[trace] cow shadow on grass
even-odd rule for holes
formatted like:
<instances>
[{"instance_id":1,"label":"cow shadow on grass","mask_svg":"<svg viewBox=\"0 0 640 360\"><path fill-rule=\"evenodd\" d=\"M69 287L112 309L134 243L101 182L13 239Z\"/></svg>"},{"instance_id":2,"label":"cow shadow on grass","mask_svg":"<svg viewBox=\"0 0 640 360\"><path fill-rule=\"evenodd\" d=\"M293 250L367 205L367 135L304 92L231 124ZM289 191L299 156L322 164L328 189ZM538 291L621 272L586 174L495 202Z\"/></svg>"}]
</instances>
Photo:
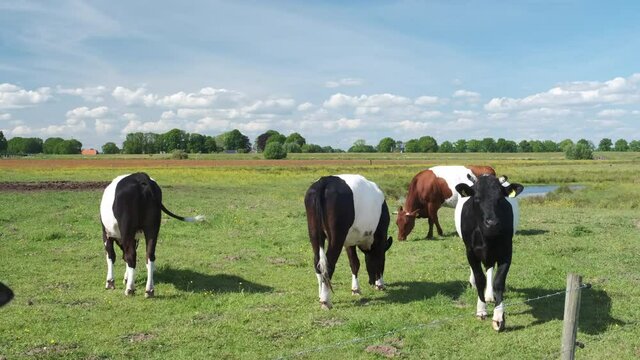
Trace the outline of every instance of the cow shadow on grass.
<instances>
[{"instance_id":1,"label":"cow shadow on grass","mask_svg":"<svg viewBox=\"0 0 640 360\"><path fill-rule=\"evenodd\" d=\"M177 289L187 292L207 292L230 293L265 293L273 291L271 287L252 282L235 275L223 274L217 274L213 275L205 274L188 269L176 269L169 267L162 267L156 271L154 278L157 283L169 283L174 285Z\"/></svg>"},{"instance_id":2,"label":"cow shadow on grass","mask_svg":"<svg viewBox=\"0 0 640 360\"><path fill-rule=\"evenodd\" d=\"M517 230L516 235L525 236L530 236L541 235L545 234L549 232L548 230L538 229L524 229L520 230Z\"/></svg>"},{"instance_id":3,"label":"cow shadow on grass","mask_svg":"<svg viewBox=\"0 0 640 360\"><path fill-rule=\"evenodd\" d=\"M579 331L592 335L602 334L611 325L626 325L623 321L616 319L611 316L612 301L608 294L604 291L591 288L582 290L578 326ZM565 297L561 293L560 295L529 302L525 305L514 306L512 311L506 310L514 314L531 314L535 320L527 326L539 325L554 320L558 320L562 321L564 314L564 305ZM564 289L553 290L529 288L508 288L506 294L507 298L510 294L519 294L527 299L531 299L557 292L563 292ZM506 300L507 305L510 301ZM525 308L529 305L529 309Z\"/></svg>"},{"instance_id":4,"label":"cow shadow on grass","mask_svg":"<svg viewBox=\"0 0 640 360\"><path fill-rule=\"evenodd\" d=\"M440 283L412 281L406 282L389 283L385 291L385 296L380 299L380 301L391 303L409 303L424 300L435 296L439 294L449 297L453 300L457 300L465 291L469 283L462 281L452 281Z\"/></svg>"}]
</instances>

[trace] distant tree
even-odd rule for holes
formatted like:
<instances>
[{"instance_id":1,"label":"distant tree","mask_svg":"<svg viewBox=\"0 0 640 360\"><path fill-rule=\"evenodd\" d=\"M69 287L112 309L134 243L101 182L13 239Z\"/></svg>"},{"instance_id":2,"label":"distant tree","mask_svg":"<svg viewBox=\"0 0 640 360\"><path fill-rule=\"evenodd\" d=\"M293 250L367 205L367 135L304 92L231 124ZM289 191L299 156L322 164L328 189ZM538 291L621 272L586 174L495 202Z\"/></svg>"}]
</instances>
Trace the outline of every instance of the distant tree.
<instances>
[{"instance_id":1,"label":"distant tree","mask_svg":"<svg viewBox=\"0 0 640 360\"><path fill-rule=\"evenodd\" d=\"M523 140L519 142L518 147L518 152L523 153L532 152L532 147L529 141L525 140Z\"/></svg>"},{"instance_id":2,"label":"distant tree","mask_svg":"<svg viewBox=\"0 0 640 360\"><path fill-rule=\"evenodd\" d=\"M481 152L492 153L496 152L497 146L496 147L496 142L493 138L487 137L481 140Z\"/></svg>"},{"instance_id":3,"label":"distant tree","mask_svg":"<svg viewBox=\"0 0 640 360\"><path fill-rule=\"evenodd\" d=\"M595 150L595 145L590 141L583 138L581 139L579 139L576 144L583 144L590 148L592 151Z\"/></svg>"},{"instance_id":4,"label":"distant tree","mask_svg":"<svg viewBox=\"0 0 640 360\"><path fill-rule=\"evenodd\" d=\"M640 150L640 141L638 140L632 140L629 144L629 151L639 152Z\"/></svg>"},{"instance_id":5,"label":"distant tree","mask_svg":"<svg viewBox=\"0 0 640 360\"><path fill-rule=\"evenodd\" d=\"M445 141L440 144L439 149L438 151L441 153L453 153L455 150L454 145L449 141Z\"/></svg>"},{"instance_id":6,"label":"distant tree","mask_svg":"<svg viewBox=\"0 0 640 360\"><path fill-rule=\"evenodd\" d=\"M274 134L268 138L266 143L267 145L272 142L276 142L282 145L284 144L286 140L286 136L282 135L284 134L277 133L279 134Z\"/></svg>"},{"instance_id":7,"label":"distant tree","mask_svg":"<svg viewBox=\"0 0 640 360\"><path fill-rule=\"evenodd\" d=\"M294 143L298 144L300 147L305 144L306 144L306 139L296 132L293 133L286 137L285 144Z\"/></svg>"},{"instance_id":8,"label":"distant tree","mask_svg":"<svg viewBox=\"0 0 640 360\"><path fill-rule=\"evenodd\" d=\"M46 154L55 154L59 153L57 151L58 145L64 141L65 140L59 137L52 137L46 139L43 144L43 153Z\"/></svg>"},{"instance_id":9,"label":"distant tree","mask_svg":"<svg viewBox=\"0 0 640 360\"><path fill-rule=\"evenodd\" d=\"M134 133L128 133L123 144L123 152L127 154L142 154L144 150L144 134L140 132Z\"/></svg>"},{"instance_id":10,"label":"distant tree","mask_svg":"<svg viewBox=\"0 0 640 360\"><path fill-rule=\"evenodd\" d=\"M424 136L419 139L418 138L419 145L422 151L420 152L427 152L434 153L438 151L438 144L436 140L433 137L429 136Z\"/></svg>"},{"instance_id":11,"label":"distant tree","mask_svg":"<svg viewBox=\"0 0 640 360\"><path fill-rule=\"evenodd\" d=\"M324 151L322 147L318 145L314 144L306 144L302 146L301 147L301 152L304 153L323 153Z\"/></svg>"},{"instance_id":12,"label":"distant tree","mask_svg":"<svg viewBox=\"0 0 640 360\"><path fill-rule=\"evenodd\" d=\"M396 142L395 140L389 137L384 137L386 138L381 139L379 143L376 148L378 152L383 152L388 153L393 152L395 148Z\"/></svg>"},{"instance_id":13,"label":"distant tree","mask_svg":"<svg viewBox=\"0 0 640 360\"><path fill-rule=\"evenodd\" d=\"M80 154L82 149L82 143L77 140L73 139L69 140L65 140L58 144L56 148L56 153L59 154Z\"/></svg>"},{"instance_id":14,"label":"distant tree","mask_svg":"<svg viewBox=\"0 0 640 360\"><path fill-rule=\"evenodd\" d=\"M629 150L629 146L626 140L624 139L618 139L615 143L614 147L614 151L616 151L625 152Z\"/></svg>"},{"instance_id":15,"label":"distant tree","mask_svg":"<svg viewBox=\"0 0 640 360\"><path fill-rule=\"evenodd\" d=\"M264 150L264 155L265 159L282 159L286 158L287 154L287 153L283 145L278 141L271 141L273 142L268 142Z\"/></svg>"},{"instance_id":16,"label":"distant tree","mask_svg":"<svg viewBox=\"0 0 640 360\"><path fill-rule=\"evenodd\" d=\"M116 154L120 153L120 150L115 143L111 142L106 142L102 147L102 153L105 154Z\"/></svg>"},{"instance_id":17,"label":"distant tree","mask_svg":"<svg viewBox=\"0 0 640 360\"><path fill-rule=\"evenodd\" d=\"M7 141L2 131L0 131L0 154L4 153L7 151L7 147L8 147Z\"/></svg>"},{"instance_id":18,"label":"distant tree","mask_svg":"<svg viewBox=\"0 0 640 360\"><path fill-rule=\"evenodd\" d=\"M210 136L205 136L205 140L204 144L206 153L214 153L218 151L217 143L214 137Z\"/></svg>"},{"instance_id":19,"label":"distant tree","mask_svg":"<svg viewBox=\"0 0 640 360\"><path fill-rule=\"evenodd\" d=\"M612 150L612 146L613 144L611 139L607 138L603 138L600 142L598 146L598 151L610 151Z\"/></svg>"},{"instance_id":20,"label":"distant tree","mask_svg":"<svg viewBox=\"0 0 640 360\"><path fill-rule=\"evenodd\" d=\"M464 139L458 139L454 144L454 146L455 152L459 153L463 153L467 151L467 141Z\"/></svg>"},{"instance_id":21,"label":"distant tree","mask_svg":"<svg viewBox=\"0 0 640 360\"><path fill-rule=\"evenodd\" d=\"M256 138L255 143L256 150L257 152L261 152L265 149L267 142L269 138L275 135L281 135L278 131L272 130L267 130L266 132L260 135Z\"/></svg>"},{"instance_id":22,"label":"distant tree","mask_svg":"<svg viewBox=\"0 0 640 360\"><path fill-rule=\"evenodd\" d=\"M578 142L577 144L571 147L566 151L565 155L567 159L578 160L584 160L593 159L593 155L592 150L590 146L584 143Z\"/></svg>"},{"instance_id":23,"label":"distant tree","mask_svg":"<svg viewBox=\"0 0 640 360\"><path fill-rule=\"evenodd\" d=\"M188 135L185 131L175 128L161 135L162 139L163 147L163 151L168 152L172 152L175 150L180 150L187 151Z\"/></svg>"},{"instance_id":24,"label":"distant tree","mask_svg":"<svg viewBox=\"0 0 640 360\"><path fill-rule=\"evenodd\" d=\"M405 152L410 153L414 153L421 152L421 150L420 145L417 139L412 139L406 142L405 142L404 146Z\"/></svg>"},{"instance_id":25,"label":"distant tree","mask_svg":"<svg viewBox=\"0 0 640 360\"><path fill-rule=\"evenodd\" d=\"M531 149L532 151L538 153L544 152L544 146L542 141L538 140L532 140L530 141Z\"/></svg>"},{"instance_id":26,"label":"distant tree","mask_svg":"<svg viewBox=\"0 0 640 360\"><path fill-rule=\"evenodd\" d=\"M475 153L476 152L481 152L482 150L482 143L480 140L472 139L467 141L467 152Z\"/></svg>"},{"instance_id":27,"label":"distant tree","mask_svg":"<svg viewBox=\"0 0 640 360\"><path fill-rule=\"evenodd\" d=\"M166 145L164 141L164 136L160 134L154 133L144 133L142 137L142 153L147 154L152 154L156 153L167 152Z\"/></svg>"},{"instance_id":28,"label":"distant tree","mask_svg":"<svg viewBox=\"0 0 640 360\"><path fill-rule=\"evenodd\" d=\"M369 145L366 144L365 140L361 139L355 141L352 147L348 149L348 152L365 153L371 153L376 152L376 150L373 146Z\"/></svg>"},{"instance_id":29,"label":"distant tree","mask_svg":"<svg viewBox=\"0 0 640 360\"><path fill-rule=\"evenodd\" d=\"M236 150L240 152L249 152L251 149L251 145L248 137L242 134L239 130L235 129L226 133L225 132L224 141L224 150Z\"/></svg>"},{"instance_id":30,"label":"distant tree","mask_svg":"<svg viewBox=\"0 0 640 360\"><path fill-rule=\"evenodd\" d=\"M505 138L499 138L496 142L496 151L502 153L513 153L517 151L517 145L514 141L503 139Z\"/></svg>"},{"instance_id":31,"label":"distant tree","mask_svg":"<svg viewBox=\"0 0 640 360\"><path fill-rule=\"evenodd\" d=\"M550 140L546 140L542 142L543 151L546 152L555 152L559 151L559 147L558 146L554 141Z\"/></svg>"},{"instance_id":32,"label":"distant tree","mask_svg":"<svg viewBox=\"0 0 640 360\"><path fill-rule=\"evenodd\" d=\"M283 145L286 152L289 153L301 153L301 145L300 145L296 142L285 142L285 144Z\"/></svg>"},{"instance_id":33,"label":"distant tree","mask_svg":"<svg viewBox=\"0 0 640 360\"><path fill-rule=\"evenodd\" d=\"M192 133L188 135L187 151L190 153L205 153L207 152L205 143L206 137L200 134L196 133Z\"/></svg>"},{"instance_id":34,"label":"distant tree","mask_svg":"<svg viewBox=\"0 0 640 360\"><path fill-rule=\"evenodd\" d=\"M558 143L558 147L559 151L565 152L569 149L568 148L574 145L574 142L570 139L564 139Z\"/></svg>"},{"instance_id":35,"label":"distant tree","mask_svg":"<svg viewBox=\"0 0 640 360\"><path fill-rule=\"evenodd\" d=\"M400 152L404 152L405 150L405 145L403 141L400 140L396 141L396 142L394 147L395 151Z\"/></svg>"},{"instance_id":36,"label":"distant tree","mask_svg":"<svg viewBox=\"0 0 640 360\"><path fill-rule=\"evenodd\" d=\"M42 149L43 143L42 139L38 138L29 138L15 137L7 141L7 152L13 154L37 154L42 153Z\"/></svg>"}]
</instances>

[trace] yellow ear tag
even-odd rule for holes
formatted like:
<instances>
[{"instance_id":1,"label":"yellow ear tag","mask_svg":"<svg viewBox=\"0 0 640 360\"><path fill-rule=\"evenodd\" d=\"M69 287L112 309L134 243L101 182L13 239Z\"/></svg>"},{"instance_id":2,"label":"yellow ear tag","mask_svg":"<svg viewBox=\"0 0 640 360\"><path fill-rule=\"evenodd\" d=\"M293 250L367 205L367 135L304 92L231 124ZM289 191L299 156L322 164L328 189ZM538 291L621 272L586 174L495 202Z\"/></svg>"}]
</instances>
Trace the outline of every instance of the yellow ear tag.
<instances>
[{"instance_id":1,"label":"yellow ear tag","mask_svg":"<svg viewBox=\"0 0 640 360\"><path fill-rule=\"evenodd\" d=\"M510 199L511 198L517 197L515 196L517 195L515 190L512 190L509 195Z\"/></svg>"}]
</instances>

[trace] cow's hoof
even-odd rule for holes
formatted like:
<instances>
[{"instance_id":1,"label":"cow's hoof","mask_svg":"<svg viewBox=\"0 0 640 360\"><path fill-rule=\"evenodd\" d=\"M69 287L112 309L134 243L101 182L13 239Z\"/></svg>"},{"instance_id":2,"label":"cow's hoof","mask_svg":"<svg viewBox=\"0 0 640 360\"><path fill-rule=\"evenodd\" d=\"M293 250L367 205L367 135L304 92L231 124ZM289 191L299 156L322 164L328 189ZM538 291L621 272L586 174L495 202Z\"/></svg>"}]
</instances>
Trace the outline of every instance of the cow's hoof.
<instances>
[{"instance_id":1,"label":"cow's hoof","mask_svg":"<svg viewBox=\"0 0 640 360\"><path fill-rule=\"evenodd\" d=\"M116 289L115 288L115 283L113 279L111 280L107 280L106 284L105 289L110 290Z\"/></svg>"},{"instance_id":2,"label":"cow's hoof","mask_svg":"<svg viewBox=\"0 0 640 360\"><path fill-rule=\"evenodd\" d=\"M127 296L131 296L135 295L135 289L126 289L125 291L125 295Z\"/></svg>"},{"instance_id":3,"label":"cow's hoof","mask_svg":"<svg viewBox=\"0 0 640 360\"><path fill-rule=\"evenodd\" d=\"M479 320L481 320L481 321L486 319L487 315L488 314L476 314L476 318Z\"/></svg>"},{"instance_id":4,"label":"cow's hoof","mask_svg":"<svg viewBox=\"0 0 640 360\"><path fill-rule=\"evenodd\" d=\"M494 320L492 322L492 326L495 331L500 332L504 330L505 328L505 322L504 320L500 321Z\"/></svg>"},{"instance_id":5,"label":"cow's hoof","mask_svg":"<svg viewBox=\"0 0 640 360\"><path fill-rule=\"evenodd\" d=\"M375 290L381 290L379 291L385 290L385 285L374 285Z\"/></svg>"},{"instance_id":6,"label":"cow's hoof","mask_svg":"<svg viewBox=\"0 0 640 360\"><path fill-rule=\"evenodd\" d=\"M352 289L352 295L356 296L360 296L361 295L361 291L358 289Z\"/></svg>"},{"instance_id":7,"label":"cow's hoof","mask_svg":"<svg viewBox=\"0 0 640 360\"><path fill-rule=\"evenodd\" d=\"M322 301L321 300L320 305L322 310L330 310L332 308L332 304L330 302Z\"/></svg>"},{"instance_id":8,"label":"cow's hoof","mask_svg":"<svg viewBox=\"0 0 640 360\"><path fill-rule=\"evenodd\" d=\"M485 302L487 303L489 302L494 303L495 301L495 299L493 295L485 295Z\"/></svg>"},{"instance_id":9,"label":"cow's hoof","mask_svg":"<svg viewBox=\"0 0 640 360\"><path fill-rule=\"evenodd\" d=\"M153 298L155 296L154 291L154 289L150 289L152 290L146 290L145 293L145 298Z\"/></svg>"}]
</instances>

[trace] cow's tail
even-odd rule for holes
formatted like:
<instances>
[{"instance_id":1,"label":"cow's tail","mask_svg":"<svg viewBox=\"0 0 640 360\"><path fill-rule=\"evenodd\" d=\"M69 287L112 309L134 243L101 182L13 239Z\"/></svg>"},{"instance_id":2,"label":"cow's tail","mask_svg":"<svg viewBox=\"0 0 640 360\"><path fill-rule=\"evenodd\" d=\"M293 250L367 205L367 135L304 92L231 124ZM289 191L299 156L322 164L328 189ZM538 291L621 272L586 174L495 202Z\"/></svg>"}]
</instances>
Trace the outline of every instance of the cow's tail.
<instances>
[{"instance_id":1,"label":"cow's tail","mask_svg":"<svg viewBox=\"0 0 640 360\"><path fill-rule=\"evenodd\" d=\"M315 217L316 221L316 228L318 233L323 232L329 241L329 233L326 227L324 213L325 215L324 202L324 196L325 188L323 185L320 190L315 193L314 203L316 215ZM333 293L331 281L328 272L328 263L325 250L324 249L324 240L322 240L322 236L318 236L317 240L318 242L318 255L319 261L317 265L317 269L321 276L323 283L329 287Z\"/></svg>"},{"instance_id":2,"label":"cow's tail","mask_svg":"<svg viewBox=\"0 0 640 360\"><path fill-rule=\"evenodd\" d=\"M187 222L200 222L205 220L205 217L202 215L198 215L194 217L184 217L174 214L170 211L161 203L160 202L161 209L164 213L176 219Z\"/></svg>"}]
</instances>

